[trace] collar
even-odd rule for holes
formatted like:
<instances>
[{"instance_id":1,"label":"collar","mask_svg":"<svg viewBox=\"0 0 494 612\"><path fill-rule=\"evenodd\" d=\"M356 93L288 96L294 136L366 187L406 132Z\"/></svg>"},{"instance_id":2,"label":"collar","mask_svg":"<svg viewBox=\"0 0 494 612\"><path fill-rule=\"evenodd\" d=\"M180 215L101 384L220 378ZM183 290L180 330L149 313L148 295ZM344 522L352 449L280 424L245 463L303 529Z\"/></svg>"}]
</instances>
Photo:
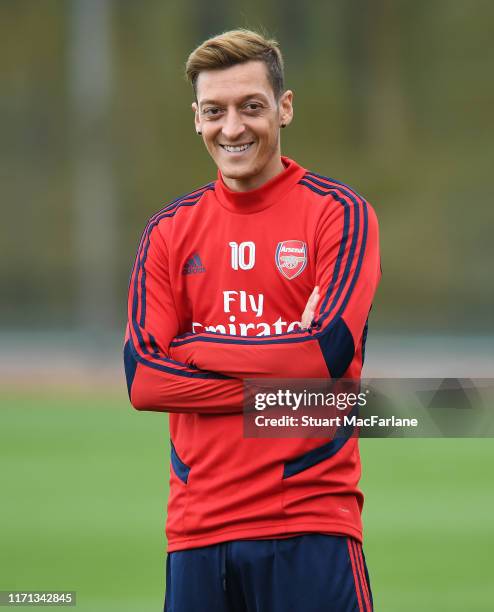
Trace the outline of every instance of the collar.
<instances>
[{"instance_id":1,"label":"collar","mask_svg":"<svg viewBox=\"0 0 494 612\"><path fill-rule=\"evenodd\" d=\"M231 211L243 214L247 214L261 211L271 206L280 200L302 177L307 171L291 159L282 156L281 160L286 169L256 189L242 192L233 191L226 186L224 182L220 171L218 169L218 178L215 184L215 193L221 205Z\"/></svg>"}]
</instances>

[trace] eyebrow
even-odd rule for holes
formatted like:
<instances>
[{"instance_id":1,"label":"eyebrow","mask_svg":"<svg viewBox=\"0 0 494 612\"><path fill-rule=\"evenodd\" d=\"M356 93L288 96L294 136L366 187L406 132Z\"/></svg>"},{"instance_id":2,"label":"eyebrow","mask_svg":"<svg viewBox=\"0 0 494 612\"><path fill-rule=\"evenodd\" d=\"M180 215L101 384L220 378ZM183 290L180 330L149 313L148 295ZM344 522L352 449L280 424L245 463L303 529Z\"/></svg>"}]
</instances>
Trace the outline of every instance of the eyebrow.
<instances>
[{"instance_id":1,"label":"eyebrow","mask_svg":"<svg viewBox=\"0 0 494 612\"><path fill-rule=\"evenodd\" d=\"M260 98L265 101L267 102L267 99L265 95L261 93L251 93L244 96L235 102L240 103L241 103L249 99L256 98ZM205 105L211 104L212 105L220 105L221 103L216 100L212 99L208 99L198 102L201 107Z\"/></svg>"}]
</instances>

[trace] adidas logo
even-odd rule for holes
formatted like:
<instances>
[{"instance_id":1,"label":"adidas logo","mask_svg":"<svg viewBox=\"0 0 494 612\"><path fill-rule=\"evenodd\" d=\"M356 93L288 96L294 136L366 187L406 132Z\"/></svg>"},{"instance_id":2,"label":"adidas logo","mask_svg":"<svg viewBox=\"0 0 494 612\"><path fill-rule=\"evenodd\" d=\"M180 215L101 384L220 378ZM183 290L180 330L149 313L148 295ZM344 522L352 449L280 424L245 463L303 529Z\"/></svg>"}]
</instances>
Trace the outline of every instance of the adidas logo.
<instances>
[{"instance_id":1,"label":"adidas logo","mask_svg":"<svg viewBox=\"0 0 494 612\"><path fill-rule=\"evenodd\" d=\"M182 272L183 275L202 273L206 271L205 267L203 265L200 257L198 253L196 253L186 261L183 267Z\"/></svg>"}]
</instances>

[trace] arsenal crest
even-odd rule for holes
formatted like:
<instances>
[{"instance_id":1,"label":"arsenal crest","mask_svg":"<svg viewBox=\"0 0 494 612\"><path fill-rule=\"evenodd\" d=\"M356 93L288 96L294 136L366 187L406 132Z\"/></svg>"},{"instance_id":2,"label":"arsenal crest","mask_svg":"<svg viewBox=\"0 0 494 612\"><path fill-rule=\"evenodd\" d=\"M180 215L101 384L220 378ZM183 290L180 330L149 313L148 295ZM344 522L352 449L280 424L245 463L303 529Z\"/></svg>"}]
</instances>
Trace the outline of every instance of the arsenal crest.
<instances>
[{"instance_id":1,"label":"arsenal crest","mask_svg":"<svg viewBox=\"0 0 494 612\"><path fill-rule=\"evenodd\" d=\"M278 243L276 250L275 261L278 269L285 278L292 280L302 273L306 266L307 262L307 248L306 243L298 240L289 240Z\"/></svg>"}]
</instances>

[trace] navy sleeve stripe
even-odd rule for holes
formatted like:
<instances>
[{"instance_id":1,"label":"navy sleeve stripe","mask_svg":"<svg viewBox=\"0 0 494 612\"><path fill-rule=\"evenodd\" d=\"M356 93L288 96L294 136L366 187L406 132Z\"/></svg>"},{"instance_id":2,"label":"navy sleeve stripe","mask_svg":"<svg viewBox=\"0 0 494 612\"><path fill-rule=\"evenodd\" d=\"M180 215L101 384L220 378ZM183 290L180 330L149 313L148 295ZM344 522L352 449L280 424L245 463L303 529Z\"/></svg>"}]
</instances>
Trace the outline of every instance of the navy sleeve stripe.
<instances>
[{"instance_id":1,"label":"navy sleeve stripe","mask_svg":"<svg viewBox=\"0 0 494 612\"><path fill-rule=\"evenodd\" d=\"M323 191L310 183L302 179L300 183L322 196L330 195L344 207L344 224L343 233L332 279L329 285L321 307L321 312L325 314L329 299L333 292L337 284L341 265L344 256L349 235L350 213L349 203L334 190L328 191ZM358 206L356 202L352 202L355 219L355 223L352 241L344 272L328 312L328 316L337 302L345 286L354 255L356 243L358 239Z\"/></svg>"},{"instance_id":2,"label":"navy sleeve stripe","mask_svg":"<svg viewBox=\"0 0 494 612\"><path fill-rule=\"evenodd\" d=\"M332 186L336 185L344 189L360 200L364 200L364 198L357 192L353 189L347 185L335 179L328 177L312 172L307 172L305 176L313 179L314 181L317 177L326 183L330 183Z\"/></svg>"},{"instance_id":3,"label":"navy sleeve stripe","mask_svg":"<svg viewBox=\"0 0 494 612\"><path fill-rule=\"evenodd\" d=\"M355 271L346 295L334 317L337 319L342 315L345 310L357 282L361 269L366 246L368 229L368 214L367 207L363 206L363 232L361 246ZM321 318L322 323L328 315L328 313Z\"/></svg>"},{"instance_id":4,"label":"navy sleeve stripe","mask_svg":"<svg viewBox=\"0 0 494 612\"><path fill-rule=\"evenodd\" d=\"M282 334L258 337L244 337L240 340L239 336L215 333L210 336L202 335L199 338L197 334L188 333L182 336L178 339L172 342L170 346L182 346L189 343L198 341L225 344L263 345L270 344L299 343L317 339L318 334L307 334L291 337L291 334Z\"/></svg>"},{"instance_id":5,"label":"navy sleeve stripe","mask_svg":"<svg viewBox=\"0 0 494 612\"><path fill-rule=\"evenodd\" d=\"M150 243L150 236L152 231L162 218L173 216L180 205L189 206L196 204L198 199L179 203L174 211L162 214L155 218L153 222L149 224L146 234L146 237L137 256L138 261L134 277L133 301L132 308L132 327L138 338L138 343L144 354L148 353L140 328L144 328L146 311L146 291L145 280L146 278L144 265L147 257ZM141 311L139 322L137 320L139 301L139 275L141 275L140 289L141 297L140 303ZM143 253L141 258L140 256L141 250Z\"/></svg>"},{"instance_id":6,"label":"navy sleeve stripe","mask_svg":"<svg viewBox=\"0 0 494 612\"><path fill-rule=\"evenodd\" d=\"M188 378L203 379L214 379L229 380L232 378L218 373L206 372L196 369L191 368L187 369L177 369L170 366L174 364L183 365L178 362L165 358L152 356L160 361L160 363L145 358L138 353L131 338L129 340L129 347L132 358L138 363L140 363L150 368L170 374Z\"/></svg>"},{"instance_id":7,"label":"navy sleeve stripe","mask_svg":"<svg viewBox=\"0 0 494 612\"><path fill-rule=\"evenodd\" d=\"M181 200L204 193L204 191L214 188L214 183L210 183L189 193L179 197L168 203L162 208L151 216L146 225L141 235L138 245L138 253L140 252L143 242L147 234L148 229L150 225L155 219L158 216L165 212L167 212L176 207L176 206ZM129 288L138 258L136 257L133 265L129 279Z\"/></svg>"},{"instance_id":8,"label":"navy sleeve stripe","mask_svg":"<svg viewBox=\"0 0 494 612\"><path fill-rule=\"evenodd\" d=\"M167 204L157 212L150 217L141 235L138 246L138 254L140 253L144 241L147 235L151 223L160 215L165 212L167 212L176 207L178 203L184 199L201 194L205 191L214 187L214 183L210 183L194 191L179 197ZM136 255L129 279L129 288L138 261L138 257Z\"/></svg>"},{"instance_id":9,"label":"navy sleeve stripe","mask_svg":"<svg viewBox=\"0 0 494 612\"><path fill-rule=\"evenodd\" d=\"M357 264L353 277L348 287L348 290L338 310L331 319L337 319L342 315L347 305L359 276L367 241L368 225L368 206L366 201L352 190L345 186L338 188L342 193L351 199L354 205L355 211L354 241L356 242L358 238L359 228L359 201L362 206L363 216L363 232ZM309 175L305 175L312 181L316 183L320 186L325 187L329 190L325 195L330 194L334 197L333 190L334 186L315 179ZM339 299L334 299L329 311L324 312L324 313L318 322L323 323L329 315ZM346 271L350 271L351 264L349 255L347 262ZM352 259L355 251L353 242L351 249L353 248ZM341 288L346 282L346 280L340 284ZM339 186L344 184L335 181ZM333 179L326 179L329 181Z\"/></svg>"},{"instance_id":10,"label":"navy sleeve stripe","mask_svg":"<svg viewBox=\"0 0 494 612\"><path fill-rule=\"evenodd\" d=\"M182 206L193 206L198 203L205 192L214 188L212 183L200 189L175 200L153 216L148 223L144 232L136 258L134 266L134 276L132 306L132 329L137 339L138 351L132 340L131 345L133 355L138 362L169 373L183 376L201 378L229 378L224 376L204 373L195 368L184 368L183 364L159 355L155 339L149 334L149 342L153 349L152 353L148 350L141 331L145 324L146 314L146 275L145 264L149 250L151 233L161 220L165 218L173 217ZM137 321L138 317L139 306L140 304L140 313L139 322ZM163 362L166 366L155 361Z\"/></svg>"},{"instance_id":11,"label":"navy sleeve stripe","mask_svg":"<svg viewBox=\"0 0 494 612\"><path fill-rule=\"evenodd\" d=\"M187 196L177 201L168 207L160 214L154 216L148 226L144 243L142 247L143 255L137 269L136 279L141 271L141 311L140 324L142 328L145 324L146 306L146 288L145 284L146 276L145 264L150 244L150 237L153 230L162 219L173 217L180 207L193 206L199 202L204 193L213 188L207 185L200 193L193 196Z\"/></svg>"}]
</instances>

